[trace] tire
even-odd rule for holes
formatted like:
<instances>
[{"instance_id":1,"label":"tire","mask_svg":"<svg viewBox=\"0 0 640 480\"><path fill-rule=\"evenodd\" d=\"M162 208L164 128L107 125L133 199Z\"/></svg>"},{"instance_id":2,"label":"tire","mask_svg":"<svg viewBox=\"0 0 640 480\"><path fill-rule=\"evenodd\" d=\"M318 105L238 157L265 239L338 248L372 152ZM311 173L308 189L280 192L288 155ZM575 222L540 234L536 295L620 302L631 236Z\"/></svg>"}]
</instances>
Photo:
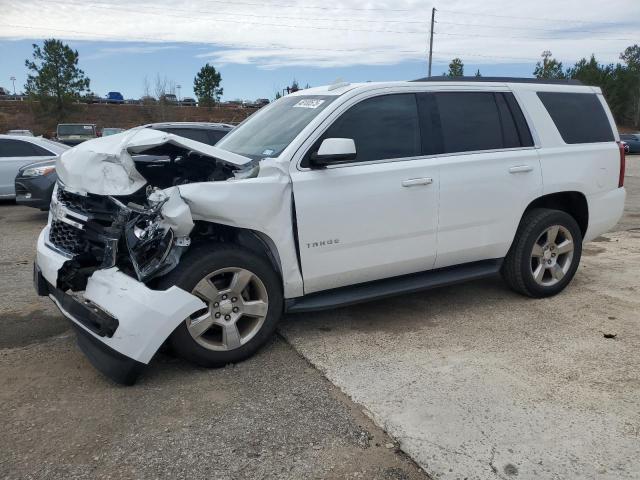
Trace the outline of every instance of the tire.
<instances>
[{"instance_id":1,"label":"tire","mask_svg":"<svg viewBox=\"0 0 640 480\"><path fill-rule=\"evenodd\" d=\"M194 313L177 327L169 338L169 345L173 351L186 360L205 367L219 367L244 360L252 355L271 337L283 312L282 282L267 260L244 248L234 245L215 243L192 250L185 255L177 267L159 281L157 288L166 289L174 285L198 296L207 304L207 309Z\"/></svg>"},{"instance_id":2,"label":"tire","mask_svg":"<svg viewBox=\"0 0 640 480\"><path fill-rule=\"evenodd\" d=\"M503 278L510 288L517 292L530 297L537 298L549 297L558 294L569 284L576 272L580 261L582 249L582 234L580 228L574 218L565 212L551 209L532 209L523 216L512 245L506 257L501 270Z\"/></svg>"}]
</instances>

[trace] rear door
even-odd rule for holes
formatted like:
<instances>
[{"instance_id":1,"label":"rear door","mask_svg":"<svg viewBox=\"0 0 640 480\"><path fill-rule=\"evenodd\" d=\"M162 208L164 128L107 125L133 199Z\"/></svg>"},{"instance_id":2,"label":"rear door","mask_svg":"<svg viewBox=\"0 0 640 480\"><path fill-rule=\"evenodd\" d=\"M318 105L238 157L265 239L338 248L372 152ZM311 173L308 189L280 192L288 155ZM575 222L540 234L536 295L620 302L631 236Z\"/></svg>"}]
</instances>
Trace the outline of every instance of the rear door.
<instances>
[{"instance_id":1,"label":"rear door","mask_svg":"<svg viewBox=\"0 0 640 480\"><path fill-rule=\"evenodd\" d=\"M473 91L449 91L421 94L421 105L428 105L435 120L435 130L440 130L442 144L438 147L442 153L440 164L440 205L438 233L438 256L435 267L440 267L505 256L513 239L522 214L528 204L542 193L542 180L540 164L527 123L513 94L509 92Z\"/></svg>"},{"instance_id":2,"label":"rear door","mask_svg":"<svg viewBox=\"0 0 640 480\"><path fill-rule=\"evenodd\" d=\"M4 138L0 140L0 197L11 197L15 195L15 178L20 167L32 163L54 157L50 152L29 142L15 139Z\"/></svg>"},{"instance_id":3,"label":"rear door","mask_svg":"<svg viewBox=\"0 0 640 480\"><path fill-rule=\"evenodd\" d=\"M328 119L330 125L308 149L301 163L291 168L301 263L306 293L432 269L436 256L438 171L435 159L422 155L419 119L415 93L398 93L375 96L354 102L334 120ZM306 160L317 149L324 138L352 138L356 143L357 157L355 162L312 170Z\"/></svg>"}]
</instances>

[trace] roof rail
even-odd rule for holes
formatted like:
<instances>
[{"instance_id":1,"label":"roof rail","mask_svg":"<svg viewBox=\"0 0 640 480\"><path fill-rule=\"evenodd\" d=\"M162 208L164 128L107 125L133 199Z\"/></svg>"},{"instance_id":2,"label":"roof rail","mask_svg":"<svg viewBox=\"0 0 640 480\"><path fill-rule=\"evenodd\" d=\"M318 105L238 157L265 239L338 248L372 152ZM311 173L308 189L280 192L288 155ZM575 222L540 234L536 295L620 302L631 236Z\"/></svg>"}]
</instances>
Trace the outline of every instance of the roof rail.
<instances>
[{"instance_id":1,"label":"roof rail","mask_svg":"<svg viewBox=\"0 0 640 480\"><path fill-rule=\"evenodd\" d=\"M411 80L414 82L445 82L449 81L456 82L491 82L514 83L554 84L579 85L583 85L582 81L575 79L545 79L516 77L476 77L464 76L460 77L438 76L434 76Z\"/></svg>"}]
</instances>

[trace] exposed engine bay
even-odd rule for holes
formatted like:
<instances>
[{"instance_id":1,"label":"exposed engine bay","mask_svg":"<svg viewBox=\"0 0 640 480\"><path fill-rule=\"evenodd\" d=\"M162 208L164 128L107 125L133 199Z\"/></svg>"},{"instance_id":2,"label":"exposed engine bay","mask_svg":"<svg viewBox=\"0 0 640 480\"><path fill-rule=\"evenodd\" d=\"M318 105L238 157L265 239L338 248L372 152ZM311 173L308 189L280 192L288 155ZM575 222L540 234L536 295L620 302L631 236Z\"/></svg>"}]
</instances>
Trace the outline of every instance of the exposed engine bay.
<instances>
[{"instance_id":1,"label":"exposed engine bay","mask_svg":"<svg viewBox=\"0 0 640 480\"><path fill-rule=\"evenodd\" d=\"M179 186L200 182L223 182L256 176L259 170L257 162L181 137L148 129L134 130L110 137L102 149L98 140L72 150L61 161L59 172L60 179L52 197L48 245L69 258L60 270L57 283L60 290L84 291L88 279L96 270L114 267L142 282L167 273L177 265L181 256L191 244L190 235L195 226L189 206L180 195ZM94 189L103 190L104 194L91 193L77 187L100 175L101 183ZM86 163L83 170L75 170L73 175L66 175L65 169L76 160L74 156L83 157ZM129 182L113 182L113 178L121 178L124 171ZM91 158L98 158L97 171L91 168Z\"/></svg>"}]
</instances>

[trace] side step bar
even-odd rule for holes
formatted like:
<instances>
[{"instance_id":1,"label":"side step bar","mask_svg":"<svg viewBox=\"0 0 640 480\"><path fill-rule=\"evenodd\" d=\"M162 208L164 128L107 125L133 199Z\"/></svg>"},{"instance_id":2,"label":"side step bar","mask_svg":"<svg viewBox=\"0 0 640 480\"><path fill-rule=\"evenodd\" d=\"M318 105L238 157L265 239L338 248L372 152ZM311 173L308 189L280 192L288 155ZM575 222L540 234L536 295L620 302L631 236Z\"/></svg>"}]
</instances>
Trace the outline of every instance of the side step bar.
<instances>
[{"instance_id":1,"label":"side step bar","mask_svg":"<svg viewBox=\"0 0 640 480\"><path fill-rule=\"evenodd\" d=\"M436 288L492 276L499 272L503 258L469 263L457 266L406 275L323 291L296 298L286 300L285 309L287 313L298 313L322 310L346 306L371 300Z\"/></svg>"}]
</instances>

